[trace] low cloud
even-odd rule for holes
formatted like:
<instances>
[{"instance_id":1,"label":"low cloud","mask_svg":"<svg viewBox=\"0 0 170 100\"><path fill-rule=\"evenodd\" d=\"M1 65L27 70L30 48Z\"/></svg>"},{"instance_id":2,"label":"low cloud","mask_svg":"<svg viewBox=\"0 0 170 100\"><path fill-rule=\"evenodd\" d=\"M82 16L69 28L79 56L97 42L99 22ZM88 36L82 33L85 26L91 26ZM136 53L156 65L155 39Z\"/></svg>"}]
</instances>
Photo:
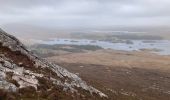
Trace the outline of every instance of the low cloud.
<instances>
[{"instance_id":1,"label":"low cloud","mask_svg":"<svg viewBox=\"0 0 170 100\"><path fill-rule=\"evenodd\" d=\"M170 1L168 0L0 0L0 25L4 25L12 23L26 23L32 25L48 27L88 27L92 27L113 26L118 26L122 25L126 26L147 25L169 25L170 21Z\"/></svg>"}]
</instances>

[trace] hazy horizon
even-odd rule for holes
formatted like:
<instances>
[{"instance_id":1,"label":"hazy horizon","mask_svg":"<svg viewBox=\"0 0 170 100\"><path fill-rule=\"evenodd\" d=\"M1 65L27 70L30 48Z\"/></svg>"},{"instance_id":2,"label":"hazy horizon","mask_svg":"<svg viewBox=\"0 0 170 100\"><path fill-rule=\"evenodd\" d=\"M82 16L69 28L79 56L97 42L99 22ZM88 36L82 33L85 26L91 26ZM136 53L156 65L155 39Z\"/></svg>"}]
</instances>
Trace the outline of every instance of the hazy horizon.
<instances>
[{"instance_id":1,"label":"hazy horizon","mask_svg":"<svg viewBox=\"0 0 170 100\"><path fill-rule=\"evenodd\" d=\"M96 28L104 27L131 26L169 26L170 21L169 16L170 18L170 1L168 0L11 0L0 0L1 5L0 8L0 25L2 26L19 25L25 25L40 27L64 29L81 28Z\"/></svg>"}]
</instances>

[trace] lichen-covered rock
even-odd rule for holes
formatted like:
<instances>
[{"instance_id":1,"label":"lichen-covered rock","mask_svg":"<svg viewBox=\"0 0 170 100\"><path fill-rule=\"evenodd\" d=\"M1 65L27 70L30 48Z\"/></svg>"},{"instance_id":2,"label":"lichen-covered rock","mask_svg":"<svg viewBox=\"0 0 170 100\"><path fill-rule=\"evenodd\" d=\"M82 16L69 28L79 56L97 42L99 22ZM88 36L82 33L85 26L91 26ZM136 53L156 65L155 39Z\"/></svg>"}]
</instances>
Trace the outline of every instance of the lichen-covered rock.
<instances>
[{"instance_id":1,"label":"lichen-covered rock","mask_svg":"<svg viewBox=\"0 0 170 100\"><path fill-rule=\"evenodd\" d=\"M19 40L0 29L0 45L1 43L0 49L0 89L2 88L8 90L12 90L12 91L29 86L35 87L35 89L37 89L41 86L48 85L44 87L47 88L51 88L56 86L60 86L63 87L63 91L69 91L73 93L77 93L80 94L79 92L81 89L87 91L92 95L92 94L96 94L100 96L101 97L107 97L105 94L96 89L91 86L87 85L83 80L76 75L67 71L67 70L57 65L56 65L38 57L31 52L27 50L27 49ZM16 84L20 85L17 87L14 85ZM13 74L8 75L9 72ZM16 83L10 83L11 81ZM1 85L2 81L3 85Z\"/></svg>"}]
</instances>

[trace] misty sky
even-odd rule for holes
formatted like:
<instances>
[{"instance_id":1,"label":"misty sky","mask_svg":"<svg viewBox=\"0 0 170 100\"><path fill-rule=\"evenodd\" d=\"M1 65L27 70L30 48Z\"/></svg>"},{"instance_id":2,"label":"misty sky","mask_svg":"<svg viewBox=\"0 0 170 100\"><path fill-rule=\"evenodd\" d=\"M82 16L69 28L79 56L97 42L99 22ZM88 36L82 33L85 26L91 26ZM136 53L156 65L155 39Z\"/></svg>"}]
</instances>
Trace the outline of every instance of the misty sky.
<instances>
[{"instance_id":1,"label":"misty sky","mask_svg":"<svg viewBox=\"0 0 170 100\"><path fill-rule=\"evenodd\" d=\"M36 26L55 27L92 27L113 26L124 26L157 25L168 25L169 27L170 21L170 0L0 0L0 25L8 25L14 23L23 24L27 24Z\"/></svg>"}]
</instances>

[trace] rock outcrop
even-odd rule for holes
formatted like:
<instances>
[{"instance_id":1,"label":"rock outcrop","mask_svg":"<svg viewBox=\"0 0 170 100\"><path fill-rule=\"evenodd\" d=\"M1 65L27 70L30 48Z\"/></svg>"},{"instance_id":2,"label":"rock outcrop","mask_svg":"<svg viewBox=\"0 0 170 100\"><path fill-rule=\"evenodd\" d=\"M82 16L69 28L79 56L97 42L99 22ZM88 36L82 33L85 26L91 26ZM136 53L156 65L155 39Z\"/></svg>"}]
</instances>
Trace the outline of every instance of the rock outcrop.
<instances>
[{"instance_id":1,"label":"rock outcrop","mask_svg":"<svg viewBox=\"0 0 170 100\"><path fill-rule=\"evenodd\" d=\"M91 86L87 85L83 80L76 75L67 71L67 70L61 67L38 57L28 50L27 49L20 41L13 36L8 34L2 30L0 28L0 88L1 90L6 92L7 93L14 93L12 98L25 98L21 95L19 96L15 96L18 94L22 94L22 92L24 96L26 92L23 93L22 91L30 90L30 87L33 92L32 93L35 97L36 98L45 91L47 95L46 97L40 96L42 98L53 98L55 100L53 97L60 97L60 99L67 100L66 98L68 98L68 100L74 99L79 100L80 98L83 99L87 99L92 100L97 98L100 99L106 99L107 97L105 94L96 89ZM63 97L59 96L63 94Z\"/></svg>"}]
</instances>

